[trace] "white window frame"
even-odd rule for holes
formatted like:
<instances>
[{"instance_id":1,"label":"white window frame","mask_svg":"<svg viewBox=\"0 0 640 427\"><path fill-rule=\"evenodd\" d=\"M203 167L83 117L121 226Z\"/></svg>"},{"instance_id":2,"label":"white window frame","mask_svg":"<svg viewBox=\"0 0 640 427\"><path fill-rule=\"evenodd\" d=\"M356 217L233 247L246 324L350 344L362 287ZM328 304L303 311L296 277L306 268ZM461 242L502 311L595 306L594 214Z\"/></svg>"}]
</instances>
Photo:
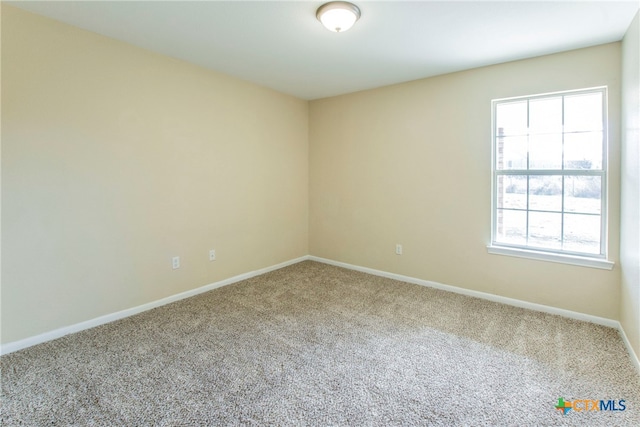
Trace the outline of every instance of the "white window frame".
<instances>
[{"instance_id":1,"label":"white window frame","mask_svg":"<svg viewBox=\"0 0 640 427\"><path fill-rule=\"evenodd\" d=\"M583 89L498 99L492 100L491 120L492 118L491 161L492 181L491 190L492 197L491 210L491 243L487 246L488 252L492 254L512 256L611 270L615 264L607 259L608 249L608 224L607 220L608 202L607 196L608 146L607 87L599 87ZM601 170L567 170L563 169L543 170L536 169L496 170L497 129L496 124L496 112L498 104L517 101L529 101L538 99L561 96L584 94L602 92L603 106L603 153ZM548 249L500 242L496 242L497 222L497 184L498 176L516 175L593 176L601 176L601 199L600 254L588 254L568 251L560 249Z\"/></svg>"}]
</instances>

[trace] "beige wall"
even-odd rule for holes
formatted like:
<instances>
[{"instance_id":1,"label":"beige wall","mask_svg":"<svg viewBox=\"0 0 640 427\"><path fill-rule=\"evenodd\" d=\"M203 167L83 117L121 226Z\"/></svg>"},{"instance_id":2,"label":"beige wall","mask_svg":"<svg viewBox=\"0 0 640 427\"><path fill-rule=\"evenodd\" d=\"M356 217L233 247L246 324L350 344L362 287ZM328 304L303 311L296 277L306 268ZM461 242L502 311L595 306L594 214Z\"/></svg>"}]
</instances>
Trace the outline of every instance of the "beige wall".
<instances>
[{"instance_id":1,"label":"beige wall","mask_svg":"<svg viewBox=\"0 0 640 427\"><path fill-rule=\"evenodd\" d=\"M640 356L640 13L638 13L623 40L622 50L622 158L621 189L622 193L621 212L621 265L622 275L620 319L626 334L635 350L636 354Z\"/></svg>"},{"instance_id":2,"label":"beige wall","mask_svg":"<svg viewBox=\"0 0 640 427\"><path fill-rule=\"evenodd\" d=\"M620 42L596 47L457 73L310 102L310 254L348 263L613 319L619 318L620 266L611 271L487 254L486 246L490 240L491 158L491 99L605 85L609 86L610 146L609 203L610 259L618 262L619 214ZM404 245L404 255L398 256L394 252L396 242Z\"/></svg>"},{"instance_id":3,"label":"beige wall","mask_svg":"<svg viewBox=\"0 0 640 427\"><path fill-rule=\"evenodd\" d=\"M308 106L307 102L3 5L2 12L2 338L3 344L134 306L308 254ZM179 254L183 267L172 271L170 258ZM208 262L208 249L217 249L218 261Z\"/></svg>"},{"instance_id":4,"label":"beige wall","mask_svg":"<svg viewBox=\"0 0 640 427\"><path fill-rule=\"evenodd\" d=\"M629 337L638 347L638 273L624 262L637 257L638 240L623 241L623 291L618 260L620 204L620 43L472 70L308 103L263 88L2 5L2 340L3 344L104 315L307 254L613 319L621 317ZM610 258L618 263L613 272L488 254L485 247L490 238L490 99L602 85L609 85L610 141ZM628 195L638 183L638 164L627 166L633 178L626 183L623 233L637 225L638 199ZM637 19L625 42L625 64L638 62L631 38L638 27ZM181 255L182 268L172 271L169 258ZM207 251L215 247L219 260L208 262ZM402 257L393 254L396 242L405 245ZM626 76L625 93L632 93Z\"/></svg>"}]
</instances>

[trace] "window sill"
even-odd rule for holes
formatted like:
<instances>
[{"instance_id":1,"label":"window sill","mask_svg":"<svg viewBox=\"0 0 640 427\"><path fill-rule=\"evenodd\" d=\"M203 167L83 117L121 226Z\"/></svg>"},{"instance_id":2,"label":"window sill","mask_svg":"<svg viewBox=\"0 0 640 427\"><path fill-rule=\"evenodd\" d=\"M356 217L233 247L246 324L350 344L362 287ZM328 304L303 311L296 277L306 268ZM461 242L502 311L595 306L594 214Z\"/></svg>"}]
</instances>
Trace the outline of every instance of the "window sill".
<instances>
[{"instance_id":1,"label":"window sill","mask_svg":"<svg viewBox=\"0 0 640 427\"><path fill-rule=\"evenodd\" d=\"M599 269L612 270L614 266L614 262L603 259L568 255L551 253L532 250L515 248L500 246L495 246L489 245L487 247L488 253L493 254L511 256L530 259L567 264L575 265Z\"/></svg>"}]
</instances>

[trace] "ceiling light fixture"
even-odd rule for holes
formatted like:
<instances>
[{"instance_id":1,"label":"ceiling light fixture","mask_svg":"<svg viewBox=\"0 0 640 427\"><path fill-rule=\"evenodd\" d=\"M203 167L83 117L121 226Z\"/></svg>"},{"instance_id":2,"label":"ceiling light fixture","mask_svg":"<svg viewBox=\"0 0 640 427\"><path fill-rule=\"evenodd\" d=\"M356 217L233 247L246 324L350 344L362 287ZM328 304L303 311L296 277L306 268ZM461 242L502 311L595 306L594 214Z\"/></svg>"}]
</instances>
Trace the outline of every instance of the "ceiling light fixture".
<instances>
[{"instance_id":1,"label":"ceiling light fixture","mask_svg":"<svg viewBox=\"0 0 640 427\"><path fill-rule=\"evenodd\" d=\"M360 9L355 5L351 3L342 1L335 1L324 4L317 9L316 16L319 21L329 30L335 32L344 32L351 28L361 15Z\"/></svg>"}]
</instances>

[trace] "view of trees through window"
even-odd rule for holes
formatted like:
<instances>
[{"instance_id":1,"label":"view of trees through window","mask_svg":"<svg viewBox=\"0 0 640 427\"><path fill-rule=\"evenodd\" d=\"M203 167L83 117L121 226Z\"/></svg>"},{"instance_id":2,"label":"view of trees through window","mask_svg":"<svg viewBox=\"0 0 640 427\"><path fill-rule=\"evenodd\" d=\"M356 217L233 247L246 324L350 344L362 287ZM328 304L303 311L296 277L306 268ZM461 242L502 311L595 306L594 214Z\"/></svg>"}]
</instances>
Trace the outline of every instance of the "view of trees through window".
<instances>
[{"instance_id":1,"label":"view of trees through window","mask_svg":"<svg viewBox=\"0 0 640 427\"><path fill-rule=\"evenodd\" d=\"M580 91L499 101L494 101L495 135L494 146L494 243L512 246L582 254L603 255L603 228L605 177L605 89Z\"/></svg>"}]
</instances>

